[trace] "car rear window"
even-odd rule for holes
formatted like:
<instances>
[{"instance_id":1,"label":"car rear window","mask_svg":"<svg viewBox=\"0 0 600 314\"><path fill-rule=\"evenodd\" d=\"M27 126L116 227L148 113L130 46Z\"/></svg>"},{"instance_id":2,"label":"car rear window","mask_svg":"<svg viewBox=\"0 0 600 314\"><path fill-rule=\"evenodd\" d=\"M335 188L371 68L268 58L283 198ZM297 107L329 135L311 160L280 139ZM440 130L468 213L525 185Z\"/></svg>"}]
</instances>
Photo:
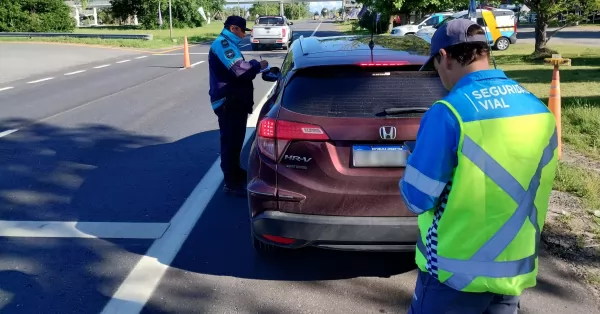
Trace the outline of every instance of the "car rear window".
<instances>
[{"instance_id":1,"label":"car rear window","mask_svg":"<svg viewBox=\"0 0 600 314\"><path fill-rule=\"evenodd\" d=\"M283 24L283 18L279 17L265 17L263 18L259 18L259 20L258 24L263 24L272 25Z\"/></svg>"},{"instance_id":2,"label":"car rear window","mask_svg":"<svg viewBox=\"0 0 600 314\"><path fill-rule=\"evenodd\" d=\"M434 102L446 96L447 92L436 73L432 71L419 71L377 70L360 67L350 70L340 70L332 67L327 71L323 70L298 72L291 80L284 91L282 106L290 111L313 116L340 117L368 117L375 118L394 117L383 114L385 109L414 107L421 108L430 108ZM403 113L395 116L403 117L423 115L421 113Z\"/></svg>"}]
</instances>

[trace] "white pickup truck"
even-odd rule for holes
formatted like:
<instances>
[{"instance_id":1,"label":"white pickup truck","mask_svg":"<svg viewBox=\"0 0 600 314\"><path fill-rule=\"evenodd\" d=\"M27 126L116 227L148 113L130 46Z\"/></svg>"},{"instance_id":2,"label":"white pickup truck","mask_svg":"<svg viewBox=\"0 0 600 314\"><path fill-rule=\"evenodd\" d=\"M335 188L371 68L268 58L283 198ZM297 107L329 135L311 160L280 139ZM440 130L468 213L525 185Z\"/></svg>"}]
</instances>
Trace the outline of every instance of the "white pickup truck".
<instances>
[{"instance_id":1,"label":"white pickup truck","mask_svg":"<svg viewBox=\"0 0 600 314\"><path fill-rule=\"evenodd\" d=\"M287 50L292 41L293 35L290 26L294 24L284 16L262 16L257 19L255 24L252 29L251 36L251 44L253 50L258 50L264 46L279 48L279 47Z\"/></svg>"}]
</instances>

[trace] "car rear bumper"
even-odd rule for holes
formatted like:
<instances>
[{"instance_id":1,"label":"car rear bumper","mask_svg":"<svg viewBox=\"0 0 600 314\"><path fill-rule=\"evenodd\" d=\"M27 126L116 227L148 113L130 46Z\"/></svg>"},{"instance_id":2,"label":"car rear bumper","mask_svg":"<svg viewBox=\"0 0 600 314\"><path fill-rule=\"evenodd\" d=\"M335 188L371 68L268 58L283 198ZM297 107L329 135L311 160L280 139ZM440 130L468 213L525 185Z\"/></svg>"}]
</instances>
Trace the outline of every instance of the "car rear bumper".
<instances>
[{"instance_id":1,"label":"car rear bumper","mask_svg":"<svg viewBox=\"0 0 600 314\"><path fill-rule=\"evenodd\" d=\"M253 38L251 41L251 43L255 44L268 45L281 45L285 44L281 38Z\"/></svg>"},{"instance_id":2,"label":"car rear bumper","mask_svg":"<svg viewBox=\"0 0 600 314\"><path fill-rule=\"evenodd\" d=\"M252 228L255 236L267 243L290 248L299 248L307 246L313 246L333 249L371 251L414 251L419 234L416 217L348 217L294 214L275 211L265 211L252 219ZM282 243L286 241L272 240L274 236L283 238L287 241L296 240L290 244Z\"/></svg>"}]
</instances>

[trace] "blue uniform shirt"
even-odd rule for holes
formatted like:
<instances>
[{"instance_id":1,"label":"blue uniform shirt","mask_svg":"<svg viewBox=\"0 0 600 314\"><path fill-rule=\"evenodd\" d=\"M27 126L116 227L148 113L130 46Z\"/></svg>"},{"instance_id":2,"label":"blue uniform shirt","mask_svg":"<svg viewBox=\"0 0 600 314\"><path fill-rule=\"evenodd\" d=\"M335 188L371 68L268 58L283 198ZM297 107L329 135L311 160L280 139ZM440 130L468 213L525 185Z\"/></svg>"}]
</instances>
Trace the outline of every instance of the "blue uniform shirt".
<instances>
[{"instance_id":1,"label":"blue uniform shirt","mask_svg":"<svg viewBox=\"0 0 600 314\"><path fill-rule=\"evenodd\" d=\"M400 188L403 199L408 209L418 215L435 208L439 205L440 199L448 182L452 180L454 169L457 165L457 154L460 132L460 125L454 114L447 106L438 103L433 105L422 118L417 136L416 145L408 160L404 175L400 183ZM518 84L507 78L502 70L484 70L471 73L462 78L450 92L449 97L458 90L475 83L479 86L505 84Z\"/></svg>"},{"instance_id":2,"label":"blue uniform shirt","mask_svg":"<svg viewBox=\"0 0 600 314\"><path fill-rule=\"evenodd\" d=\"M259 62L255 60L246 61L238 47L241 39L225 28L211 46L208 57L210 77L210 86L209 93L213 109L217 109L227 100L234 102L236 106L247 107L250 112L253 104L253 86L252 81L260 71L261 67Z\"/></svg>"}]
</instances>

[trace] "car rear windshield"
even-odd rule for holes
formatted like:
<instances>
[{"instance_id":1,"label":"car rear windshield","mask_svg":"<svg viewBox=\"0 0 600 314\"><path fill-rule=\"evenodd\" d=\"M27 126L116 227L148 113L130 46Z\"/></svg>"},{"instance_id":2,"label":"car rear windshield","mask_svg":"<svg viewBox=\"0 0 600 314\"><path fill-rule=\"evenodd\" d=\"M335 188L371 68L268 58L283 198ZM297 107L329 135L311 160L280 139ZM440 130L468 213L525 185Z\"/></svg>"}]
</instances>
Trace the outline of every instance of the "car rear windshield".
<instances>
[{"instance_id":1,"label":"car rear windshield","mask_svg":"<svg viewBox=\"0 0 600 314\"><path fill-rule=\"evenodd\" d=\"M298 72L291 80L284 91L282 106L290 111L313 116L340 117L352 117L389 118L395 115L385 114L386 110L393 109L397 112L407 108L429 108L437 101L446 96L447 92L436 73L432 72L382 70L378 70L360 67L350 70L342 70L331 68L327 71L322 70ZM418 116L423 112L408 112L394 114L399 117Z\"/></svg>"},{"instance_id":2,"label":"car rear windshield","mask_svg":"<svg viewBox=\"0 0 600 314\"><path fill-rule=\"evenodd\" d=\"M265 17L263 18L259 18L258 24L273 25L279 25L279 24L283 25L283 18L279 17Z\"/></svg>"}]
</instances>

